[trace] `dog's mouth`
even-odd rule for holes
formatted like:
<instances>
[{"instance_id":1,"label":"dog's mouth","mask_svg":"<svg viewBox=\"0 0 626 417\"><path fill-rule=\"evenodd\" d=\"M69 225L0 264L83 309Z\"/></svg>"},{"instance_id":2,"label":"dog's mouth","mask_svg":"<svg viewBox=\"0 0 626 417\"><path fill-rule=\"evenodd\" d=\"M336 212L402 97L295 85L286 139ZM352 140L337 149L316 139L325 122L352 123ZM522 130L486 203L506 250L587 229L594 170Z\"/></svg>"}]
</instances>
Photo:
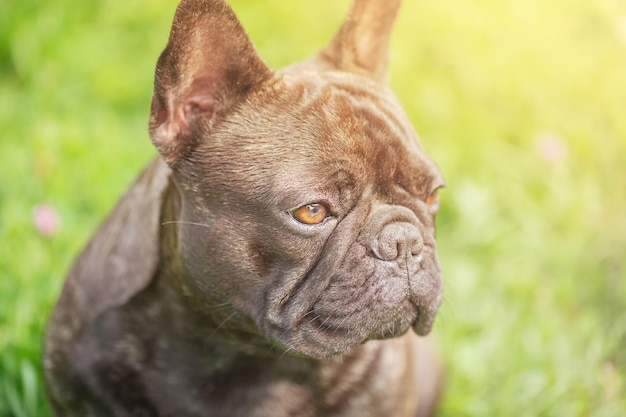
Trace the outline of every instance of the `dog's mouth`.
<instances>
[{"instance_id":1,"label":"dog's mouth","mask_svg":"<svg viewBox=\"0 0 626 417\"><path fill-rule=\"evenodd\" d=\"M269 333L274 342L285 351L297 355L316 358L325 358L344 353L370 340L377 340L393 338L401 336L412 329L417 334L421 336L427 335L432 329L437 309L422 309L410 300L406 300L393 311L382 315L383 311L365 311L359 314L355 313L342 315L324 314L314 309L304 316L298 324L289 329L272 328Z\"/></svg>"},{"instance_id":2,"label":"dog's mouth","mask_svg":"<svg viewBox=\"0 0 626 417\"><path fill-rule=\"evenodd\" d=\"M393 314L383 320L379 320L373 322L359 318L349 321L347 317L331 320L322 316L317 316L315 323L321 333L325 334L342 335L348 338L363 339L363 341L371 339L383 339L396 337L405 333L418 319L419 315L416 309L412 303L407 303L408 307L404 311Z\"/></svg>"}]
</instances>

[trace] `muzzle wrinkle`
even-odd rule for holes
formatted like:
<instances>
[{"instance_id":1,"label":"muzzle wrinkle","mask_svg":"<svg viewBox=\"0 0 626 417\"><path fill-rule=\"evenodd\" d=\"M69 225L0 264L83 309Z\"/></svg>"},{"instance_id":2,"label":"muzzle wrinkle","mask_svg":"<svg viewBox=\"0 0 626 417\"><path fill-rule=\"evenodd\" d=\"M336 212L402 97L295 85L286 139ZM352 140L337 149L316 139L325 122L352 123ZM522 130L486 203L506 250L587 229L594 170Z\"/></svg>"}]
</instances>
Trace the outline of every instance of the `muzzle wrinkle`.
<instances>
[{"instance_id":1,"label":"muzzle wrinkle","mask_svg":"<svg viewBox=\"0 0 626 417\"><path fill-rule=\"evenodd\" d=\"M302 325L305 317L310 312L322 293L326 290L336 272L340 267L358 233L358 227L354 227L359 220L358 213L353 211L346 216L337 226L310 267L299 276L289 280L286 285L268 291L269 299L267 303L268 307L265 319L267 326L279 329L296 328ZM272 303L275 299L285 300L279 303Z\"/></svg>"}]
</instances>

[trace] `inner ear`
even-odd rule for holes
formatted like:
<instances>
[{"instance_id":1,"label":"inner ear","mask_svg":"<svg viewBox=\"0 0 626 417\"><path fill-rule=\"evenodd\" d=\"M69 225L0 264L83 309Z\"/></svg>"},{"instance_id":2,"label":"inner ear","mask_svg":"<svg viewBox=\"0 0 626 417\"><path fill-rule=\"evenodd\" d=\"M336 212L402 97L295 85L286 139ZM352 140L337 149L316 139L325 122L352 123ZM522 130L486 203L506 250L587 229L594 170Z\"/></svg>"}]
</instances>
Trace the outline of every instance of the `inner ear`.
<instances>
[{"instance_id":1,"label":"inner ear","mask_svg":"<svg viewBox=\"0 0 626 417\"><path fill-rule=\"evenodd\" d=\"M198 80L195 80L190 88L191 94L186 98L182 104L183 113L188 125L189 124L193 123L198 119L208 119L211 123L215 122L216 104L216 95L214 91L212 91L210 81L202 79Z\"/></svg>"},{"instance_id":2,"label":"inner ear","mask_svg":"<svg viewBox=\"0 0 626 417\"><path fill-rule=\"evenodd\" d=\"M189 121L198 118L212 119L215 112L215 100L210 96L195 96L189 98L186 102L183 108L184 112L185 119Z\"/></svg>"}]
</instances>

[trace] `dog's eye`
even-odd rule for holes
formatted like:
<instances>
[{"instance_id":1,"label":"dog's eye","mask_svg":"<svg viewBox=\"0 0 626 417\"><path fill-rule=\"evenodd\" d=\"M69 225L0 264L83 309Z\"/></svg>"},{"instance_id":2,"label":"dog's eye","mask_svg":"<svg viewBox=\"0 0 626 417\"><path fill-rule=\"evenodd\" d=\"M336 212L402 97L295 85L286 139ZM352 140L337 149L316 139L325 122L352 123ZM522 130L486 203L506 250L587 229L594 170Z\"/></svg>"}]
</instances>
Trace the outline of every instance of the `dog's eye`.
<instances>
[{"instance_id":1,"label":"dog's eye","mask_svg":"<svg viewBox=\"0 0 626 417\"><path fill-rule=\"evenodd\" d=\"M329 216L329 211L324 205L317 203L311 203L297 208L291 212L292 217L299 222L308 225L313 225L318 224L325 220Z\"/></svg>"},{"instance_id":2,"label":"dog's eye","mask_svg":"<svg viewBox=\"0 0 626 417\"><path fill-rule=\"evenodd\" d=\"M439 194L438 189L433 192L426 198L425 202L433 211L437 211L439 207L440 203L440 198Z\"/></svg>"}]
</instances>

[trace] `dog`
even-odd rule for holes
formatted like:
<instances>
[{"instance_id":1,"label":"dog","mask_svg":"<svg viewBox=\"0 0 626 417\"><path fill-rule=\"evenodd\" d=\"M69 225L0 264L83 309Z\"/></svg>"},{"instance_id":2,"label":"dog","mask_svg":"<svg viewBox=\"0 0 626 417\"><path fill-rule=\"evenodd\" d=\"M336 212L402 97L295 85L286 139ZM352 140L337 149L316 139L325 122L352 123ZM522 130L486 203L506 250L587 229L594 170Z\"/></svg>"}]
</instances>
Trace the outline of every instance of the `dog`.
<instances>
[{"instance_id":1,"label":"dog","mask_svg":"<svg viewBox=\"0 0 626 417\"><path fill-rule=\"evenodd\" d=\"M442 298L442 281L435 239L435 217L439 204L437 190L445 184L437 167L423 150L414 129L387 84L388 40L401 0L355 0L343 25L325 48L311 58L278 71L270 69L257 52L230 7L221 0L182 0L176 11L168 43L157 62L148 133L159 154L132 185L74 263L46 330L44 372L50 401L57 416L98 417L108 416L387 417L429 416L434 412L441 385L441 368L432 344L422 337L430 332Z\"/></svg>"}]
</instances>

